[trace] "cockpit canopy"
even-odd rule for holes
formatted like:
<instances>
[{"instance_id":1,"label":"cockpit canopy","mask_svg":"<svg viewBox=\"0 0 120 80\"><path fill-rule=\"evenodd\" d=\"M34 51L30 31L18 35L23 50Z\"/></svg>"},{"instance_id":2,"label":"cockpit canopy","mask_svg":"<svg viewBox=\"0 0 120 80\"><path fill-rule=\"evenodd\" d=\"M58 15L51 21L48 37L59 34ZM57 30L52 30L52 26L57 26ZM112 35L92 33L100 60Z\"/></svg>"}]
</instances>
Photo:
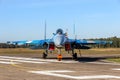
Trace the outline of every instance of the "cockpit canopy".
<instances>
[{"instance_id":1,"label":"cockpit canopy","mask_svg":"<svg viewBox=\"0 0 120 80\"><path fill-rule=\"evenodd\" d=\"M58 29L56 32L56 34L63 34L63 30L62 29Z\"/></svg>"}]
</instances>

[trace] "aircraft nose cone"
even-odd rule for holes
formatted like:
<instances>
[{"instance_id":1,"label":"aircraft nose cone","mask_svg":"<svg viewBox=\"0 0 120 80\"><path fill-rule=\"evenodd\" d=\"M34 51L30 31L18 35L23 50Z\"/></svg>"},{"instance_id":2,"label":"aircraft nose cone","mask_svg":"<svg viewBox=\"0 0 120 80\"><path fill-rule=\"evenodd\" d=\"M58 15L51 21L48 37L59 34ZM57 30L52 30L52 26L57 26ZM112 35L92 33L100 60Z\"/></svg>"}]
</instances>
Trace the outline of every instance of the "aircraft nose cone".
<instances>
[{"instance_id":1,"label":"aircraft nose cone","mask_svg":"<svg viewBox=\"0 0 120 80\"><path fill-rule=\"evenodd\" d=\"M58 45L62 45L63 40L60 38L56 38L55 43Z\"/></svg>"},{"instance_id":2,"label":"aircraft nose cone","mask_svg":"<svg viewBox=\"0 0 120 80\"><path fill-rule=\"evenodd\" d=\"M59 46L59 47L63 45L64 40L63 36L57 36L55 37L54 38L54 42L57 47Z\"/></svg>"}]
</instances>

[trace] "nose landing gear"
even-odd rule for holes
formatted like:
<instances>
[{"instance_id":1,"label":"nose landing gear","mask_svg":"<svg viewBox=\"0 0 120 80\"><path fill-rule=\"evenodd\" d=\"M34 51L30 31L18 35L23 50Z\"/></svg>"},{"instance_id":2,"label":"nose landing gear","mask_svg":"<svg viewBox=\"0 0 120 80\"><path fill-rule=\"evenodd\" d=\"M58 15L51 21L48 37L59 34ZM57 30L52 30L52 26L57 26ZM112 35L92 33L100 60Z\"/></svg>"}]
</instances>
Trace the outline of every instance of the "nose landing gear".
<instances>
[{"instance_id":1,"label":"nose landing gear","mask_svg":"<svg viewBox=\"0 0 120 80\"><path fill-rule=\"evenodd\" d=\"M62 55L60 54L59 53L57 57L59 62L60 61L62 60Z\"/></svg>"},{"instance_id":2,"label":"nose landing gear","mask_svg":"<svg viewBox=\"0 0 120 80\"><path fill-rule=\"evenodd\" d=\"M72 49L72 56L74 60L77 60L78 59L77 54L78 53L74 53L74 49Z\"/></svg>"},{"instance_id":3,"label":"nose landing gear","mask_svg":"<svg viewBox=\"0 0 120 80\"><path fill-rule=\"evenodd\" d=\"M58 56L57 57L58 61L61 61L62 60L61 49L58 49Z\"/></svg>"}]
</instances>

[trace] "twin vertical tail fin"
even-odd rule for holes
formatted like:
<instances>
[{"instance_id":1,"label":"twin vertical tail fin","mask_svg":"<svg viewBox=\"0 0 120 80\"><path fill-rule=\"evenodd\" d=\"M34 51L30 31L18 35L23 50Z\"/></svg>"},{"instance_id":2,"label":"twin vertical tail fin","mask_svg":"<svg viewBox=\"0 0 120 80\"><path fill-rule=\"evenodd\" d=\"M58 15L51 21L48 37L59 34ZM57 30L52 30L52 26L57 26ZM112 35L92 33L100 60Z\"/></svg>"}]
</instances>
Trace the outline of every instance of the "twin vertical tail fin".
<instances>
[{"instance_id":1,"label":"twin vertical tail fin","mask_svg":"<svg viewBox=\"0 0 120 80\"><path fill-rule=\"evenodd\" d=\"M46 26L47 28L46 19L45 21L45 25L44 36L44 40L46 40Z\"/></svg>"},{"instance_id":2,"label":"twin vertical tail fin","mask_svg":"<svg viewBox=\"0 0 120 80\"><path fill-rule=\"evenodd\" d=\"M73 33L76 41L77 37L75 30L75 23L73 26Z\"/></svg>"}]
</instances>

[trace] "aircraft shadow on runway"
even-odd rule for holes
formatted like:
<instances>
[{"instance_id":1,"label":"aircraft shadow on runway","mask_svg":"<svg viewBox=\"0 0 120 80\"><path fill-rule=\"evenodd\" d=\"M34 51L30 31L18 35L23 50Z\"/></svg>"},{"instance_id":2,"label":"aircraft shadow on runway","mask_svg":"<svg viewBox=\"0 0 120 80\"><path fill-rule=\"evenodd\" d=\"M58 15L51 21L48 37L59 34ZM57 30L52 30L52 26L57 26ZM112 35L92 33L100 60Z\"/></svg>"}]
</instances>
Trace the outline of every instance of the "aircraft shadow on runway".
<instances>
[{"instance_id":1,"label":"aircraft shadow on runway","mask_svg":"<svg viewBox=\"0 0 120 80\"><path fill-rule=\"evenodd\" d=\"M103 60L108 58L106 57L79 57L77 60L77 61L82 62L93 62Z\"/></svg>"},{"instance_id":2,"label":"aircraft shadow on runway","mask_svg":"<svg viewBox=\"0 0 120 80\"><path fill-rule=\"evenodd\" d=\"M102 57L78 57L78 59L74 61L83 62L89 62L102 61L106 59L113 58L120 58L120 56L106 56ZM75 60L73 58L69 57L63 57L62 60L66 61L71 60ZM58 59L55 57L49 57L46 59ZM40 57L33 57L36 58L42 58Z\"/></svg>"},{"instance_id":3,"label":"aircraft shadow on runway","mask_svg":"<svg viewBox=\"0 0 120 80\"><path fill-rule=\"evenodd\" d=\"M120 58L120 56L105 56L101 57L79 57L77 60L77 61L82 62L90 62L101 61L111 58Z\"/></svg>"}]
</instances>

